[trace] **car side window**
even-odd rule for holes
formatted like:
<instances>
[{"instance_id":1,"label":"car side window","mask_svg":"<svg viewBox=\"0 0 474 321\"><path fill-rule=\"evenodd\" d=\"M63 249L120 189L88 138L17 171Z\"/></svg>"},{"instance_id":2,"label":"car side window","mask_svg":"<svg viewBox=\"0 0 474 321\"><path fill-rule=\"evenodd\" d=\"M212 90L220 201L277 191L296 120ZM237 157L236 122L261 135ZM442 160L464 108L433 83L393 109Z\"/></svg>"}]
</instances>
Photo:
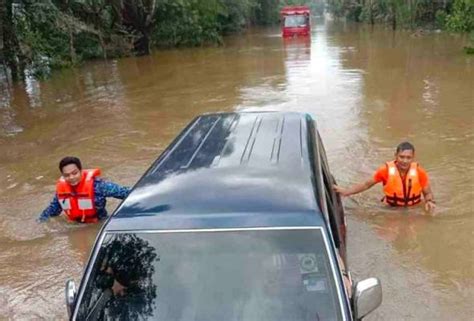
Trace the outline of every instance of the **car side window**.
<instances>
[{"instance_id":1,"label":"car side window","mask_svg":"<svg viewBox=\"0 0 474 321\"><path fill-rule=\"evenodd\" d=\"M340 221L339 214L337 208L337 196L332 188L334 181L330 172L323 143L320 137L319 133L317 133L317 140L319 147L319 160L321 164L321 167L326 200L331 229L336 247L339 248L341 241L341 237L339 229Z\"/></svg>"},{"instance_id":2,"label":"car side window","mask_svg":"<svg viewBox=\"0 0 474 321\"><path fill-rule=\"evenodd\" d=\"M339 248L341 242L339 236L337 222L335 216L336 212L335 205L336 196L332 188L332 179L329 172L323 144L318 132L314 123L310 122L309 125L311 128L310 132L312 137L308 138L311 140L314 147L315 155L311 155L313 165L315 169L316 191L316 196L319 202L319 205L323 213L327 214L329 221L332 236L336 247Z\"/></svg>"},{"instance_id":3,"label":"car side window","mask_svg":"<svg viewBox=\"0 0 474 321\"><path fill-rule=\"evenodd\" d=\"M314 183L316 187L315 192L317 201L320 208L323 213L326 213L327 204L325 195L324 190L324 180L320 170L322 167L321 160L319 154L320 143L318 139L317 131L314 122L308 122L308 126L310 127L308 139L313 148L309 148L311 162L314 169Z\"/></svg>"}]
</instances>

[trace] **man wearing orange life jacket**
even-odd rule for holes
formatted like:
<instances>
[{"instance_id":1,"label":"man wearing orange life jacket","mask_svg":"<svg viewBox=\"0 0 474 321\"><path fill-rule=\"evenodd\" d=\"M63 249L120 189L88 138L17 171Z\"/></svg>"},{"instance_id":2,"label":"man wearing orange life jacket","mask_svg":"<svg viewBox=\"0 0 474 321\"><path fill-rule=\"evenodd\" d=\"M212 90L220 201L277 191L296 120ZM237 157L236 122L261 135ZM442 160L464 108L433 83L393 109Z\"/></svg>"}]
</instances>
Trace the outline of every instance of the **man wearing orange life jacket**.
<instances>
[{"instance_id":1,"label":"man wearing orange life jacket","mask_svg":"<svg viewBox=\"0 0 474 321\"><path fill-rule=\"evenodd\" d=\"M383 182L383 190L385 195L382 201L391 206L410 206L418 204L422 201L422 194L424 199L426 211L432 213L436 207L433 195L429 183L429 179L425 170L414 161L415 148L410 142L404 142L398 145L395 155L395 160L388 162L377 170L372 178L362 183L358 184L346 189L338 186L334 186L334 190L342 196L348 196L362 192L370 188L379 182Z\"/></svg>"},{"instance_id":2,"label":"man wearing orange life jacket","mask_svg":"<svg viewBox=\"0 0 474 321\"><path fill-rule=\"evenodd\" d=\"M83 223L95 223L107 216L106 205L106 197L113 197L119 199L124 199L129 193L129 188L118 185L114 183L105 181L99 178L100 174L100 169L95 169L83 170L80 160L75 157L65 157L60 161L59 166L62 175L58 181L56 187L56 193L51 203L41 214L37 220L42 223L52 216L57 216L63 211L68 220Z\"/></svg>"}]
</instances>

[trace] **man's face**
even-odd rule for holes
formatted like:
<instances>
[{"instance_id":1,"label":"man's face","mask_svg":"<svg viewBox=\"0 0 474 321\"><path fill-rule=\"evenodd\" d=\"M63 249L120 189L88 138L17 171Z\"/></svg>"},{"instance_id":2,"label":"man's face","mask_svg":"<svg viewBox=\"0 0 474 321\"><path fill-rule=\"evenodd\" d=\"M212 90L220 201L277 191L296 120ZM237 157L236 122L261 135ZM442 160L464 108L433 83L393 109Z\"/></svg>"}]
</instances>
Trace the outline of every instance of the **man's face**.
<instances>
[{"instance_id":1,"label":"man's face","mask_svg":"<svg viewBox=\"0 0 474 321\"><path fill-rule=\"evenodd\" d=\"M404 150L395 154L396 159L398 167L402 170L408 170L414 158L414 151L412 150Z\"/></svg>"},{"instance_id":2,"label":"man's face","mask_svg":"<svg viewBox=\"0 0 474 321\"><path fill-rule=\"evenodd\" d=\"M66 182L72 186L75 186L79 184L81 180L82 173L80 169L78 168L76 164L71 164L64 166L62 169L62 175L66 181Z\"/></svg>"}]
</instances>

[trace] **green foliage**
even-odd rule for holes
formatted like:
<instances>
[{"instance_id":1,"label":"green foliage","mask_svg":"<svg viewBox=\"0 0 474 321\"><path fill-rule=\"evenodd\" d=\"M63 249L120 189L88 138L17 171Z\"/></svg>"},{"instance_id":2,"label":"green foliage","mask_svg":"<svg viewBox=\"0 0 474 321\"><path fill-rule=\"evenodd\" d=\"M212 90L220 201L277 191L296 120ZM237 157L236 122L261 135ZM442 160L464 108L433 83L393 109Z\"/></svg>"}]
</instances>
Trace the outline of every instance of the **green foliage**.
<instances>
[{"instance_id":1,"label":"green foliage","mask_svg":"<svg viewBox=\"0 0 474 321\"><path fill-rule=\"evenodd\" d=\"M221 26L224 33L234 32L242 30L247 24L249 24L255 20L254 12L259 8L259 3L255 0L220 0L222 10L218 13L218 21Z\"/></svg>"},{"instance_id":2,"label":"green foliage","mask_svg":"<svg viewBox=\"0 0 474 321\"><path fill-rule=\"evenodd\" d=\"M279 19L278 0L259 0L259 6L256 8L255 17L258 24L269 25L278 23Z\"/></svg>"},{"instance_id":3,"label":"green foliage","mask_svg":"<svg viewBox=\"0 0 474 321\"><path fill-rule=\"evenodd\" d=\"M238 32L250 24L257 22L259 16L257 13L261 8L256 0L160 0L157 4L157 9L155 17L156 21L156 25L152 32L152 36L153 44L166 47L177 46L193 46L212 43L222 43L222 35L233 32Z\"/></svg>"},{"instance_id":4,"label":"green foliage","mask_svg":"<svg viewBox=\"0 0 474 321\"><path fill-rule=\"evenodd\" d=\"M155 45L168 47L175 46L194 46L206 43L215 43L221 41L220 31L220 27L218 23L218 15L222 9L221 5L218 0L203 1L193 0L182 0L178 1L168 0L162 0L158 5L158 9L155 18L157 22L155 27L152 32L152 40Z\"/></svg>"},{"instance_id":5,"label":"green foliage","mask_svg":"<svg viewBox=\"0 0 474 321\"><path fill-rule=\"evenodd\" d=\"M464 51L468 54L474 54L474 31L471 31L469 35L469 45L464 47Z\"/></svg>"},{"instance_id":6,"label":"green foliage","mask_svg":"<svg viewBox=\"0 0 474 321\"><path fill-rule=\"evenodd\" d=\"M19 7L14 13L14 19L17 35L22 53L26 58L29 65L35 74L40 75L44 75L48 73L50 68L55 68L70 65L71 61L68 50L69 46L69 41L67 33L58 26L56 18L58 14L56 7L47 2L37 2L30 5Z\"/></svg>"},{"instance_id":7,"label":"green foliage","mask_svg":"<svg viewBox=\"0 0 474 321\"><path fill-rule=\"evenodd\" d=\"M446 23L447 15L446 11L442 10L437 10L435 14L435 26L442 29L445 28Z\"/></svg>"},{"instance_id":8,"label":"green foliage","mask_svg":"<svg viewBox=\"0 0 474 321\"><path fill-rule=\"evenodd\" d=\"M454 0L452 13L447 16L446 21L446 26L449 30L457 32L471 32L474 28L474 0Z\"/></svg>"},{"instance_id":9,"label":"green foliage","mask_svg":"<svg viewBox=\"0 0 474 321\"><path fill-rule=\"evenodd\" d=\"M75 38L76 48L75 48L77 56L78 61L98 58L103 56L103 51L99 42L98 38L94 35L89 33L82 32L77 34Z\"/></svg>"},{"instance_id":10,"label":"green foliage","mask_svg":"<svg viewBox=\"0 0 474 321\"><path fill-rule=\"evenodd\" d=\"M404 27L414 28L417 26L417 22L416 17L418 16L419 10L421 10L422 5L421 1L415 0L410 1L406 2L405 0L392 0L392 10L390 15L391 17L395 16L396 22L400 25Z\"/></svg>"},{"instance_id":11,"label":"green foliage","mask_svg":"<svg viewBox=\"0 0 474 321\"><path fill-rule=\"evenodd\" d=\"M319 1L311 0L279 0L277 8L278 8L278 12L285 6L304 5L309 6L310 10L313 15L318 14L323 14L324 12L324 1L320 0Z\"/></svg>"},{"instance_id":12,"label":"green foliage","mask_svg":"<svg viewBox=\"0 0 474 321\"><path fill-rule=\"evenodd\" d=\"M286 4L309 4L321 11L323 7L323 1L269 0L13 0L6 2L5 8L14 8L14 31L18 39L19 46L15 47L13 55L23 59L9 59L18 66L11 66L12 70L27 68L37 75L47 75L51 69L71 66L86 59L136 54L148 54L151 46L195 46L205 44L221 44L223 34L238 32L252 24L267 24L279 22L279 6Z\"/></svg>"},{"instance_id":13,"label":"green foliage","mask_svg":"<svg viewBox=\"0 0 474 321\"><path fill-rule=\"evenodd\" d=\"M361 4L354 2L353 2L346 6L345 11L347 12L346 17L351 20L356 21L360 21L362 14L363 7Z\"/></svg>"},{"instance_id":14,"label":"green foliage","mask_svg":"<svg viewBox=\"0 0 474 321\"><path fill-rule=\"evenodd\" d=\"M314 2L310 2L310 6L311 12L313 15L317 15L321 16L323 15L325 10L325 6L323 1L318 2L316 1L312 1Z\"/></svg>"},{"instance_id":15,"label":"green foliage","mask_svg":"<svg viewBox=\"0 0 474 321\"><path fill-rule=\"evenodd\" d=\"M22 5L18 5L14 13L14 19L16 32L20 43L22 54L25 58L29 68L34 75L42 77L46 76L52 69L67 67L79 62L83 59L88 59L102 56L102 50L95 36L86 30L87 28L71 16L69 16L60 11L56 5L50 1L43 0L29 2L25 1Z\"/></svg>"},{"instance_id":16,"label":"green foliage","mask_svg":"<svg viewBox=\"0 0 474 321\"><path fill-rule=\"evenodd\" d=\"M415 28L422 26L428 26L440 28L444 26L447 19L449 20L448 11L453 0L440 1L426 0L327 0L329 12L338 17L345 17L351 20L368 22L373 23L390 23L395 27ZM468 8L474 3L474 0L454 0L455 3L454 7L459 6L459 12L453 18L453 25L461 25L466 22L468 15L472 19L473 15L472 10ZM462 5L456 4L458 2L462 2ZM461 18L461 10L464 16Z\"/></svg>"},{"instance_id":17,"label":"green foliage","mask_svg":"<svg viewBox=\"0 0 474 321\"><path fill-rule=\"evenodd\" d=\"M445 28L451 31L458 32L470 32L470 36L469 45L464 48L465 52L469 54L474 54L474 0L447 0L443 1L423 0L327 0L328 10L336 17L345 17L357 21L363 21L373 23L391 23L393 28L413 28L424 27Z\"/></svg>"},{"instance_id":18,"label":"green foliage","mask_svg":"<svg viewBox=\"0 0 474 321\"><path fill-rule=\"evenodd\" d=\"M347 13L349 5L350 7L351 1L343 0L327 0L327 4L328 10L331 14L333 14L336 18L345 17Z\"/></svg>"}]
</instances>

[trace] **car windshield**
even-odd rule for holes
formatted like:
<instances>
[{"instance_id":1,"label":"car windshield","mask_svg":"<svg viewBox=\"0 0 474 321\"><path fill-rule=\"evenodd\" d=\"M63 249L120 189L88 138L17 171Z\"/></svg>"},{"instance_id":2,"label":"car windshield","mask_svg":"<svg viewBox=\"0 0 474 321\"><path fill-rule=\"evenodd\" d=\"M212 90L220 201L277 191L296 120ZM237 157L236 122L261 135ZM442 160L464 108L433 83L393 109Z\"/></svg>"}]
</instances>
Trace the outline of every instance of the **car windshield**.
<instances>
[{"instance_id":1,"label":"car windshield","mask_svg":"<svg viewBox=\"0 0 474 321\"><path fill-rule=\"evenodd\" d=\"M285 27L297 27L304 26L307 24L307 20L305 15L289 15L285 17L284 24Z\"/></svg>"},{"instance_id":2,"label":"car windshield","mask_svg":"<svg viewBox=\"0 0 474 321\"><path fill-rule=\"evenodd\" d=\"M290 320L295 321L342 320L338 294L321 229L310 229L277 230L271 229L257 230L203 231L199 232L123 233L106 234L95 261L78 310L77 320L107 320L232 321L249 320L261 321Z\"/></svg>"}]
</instances>

